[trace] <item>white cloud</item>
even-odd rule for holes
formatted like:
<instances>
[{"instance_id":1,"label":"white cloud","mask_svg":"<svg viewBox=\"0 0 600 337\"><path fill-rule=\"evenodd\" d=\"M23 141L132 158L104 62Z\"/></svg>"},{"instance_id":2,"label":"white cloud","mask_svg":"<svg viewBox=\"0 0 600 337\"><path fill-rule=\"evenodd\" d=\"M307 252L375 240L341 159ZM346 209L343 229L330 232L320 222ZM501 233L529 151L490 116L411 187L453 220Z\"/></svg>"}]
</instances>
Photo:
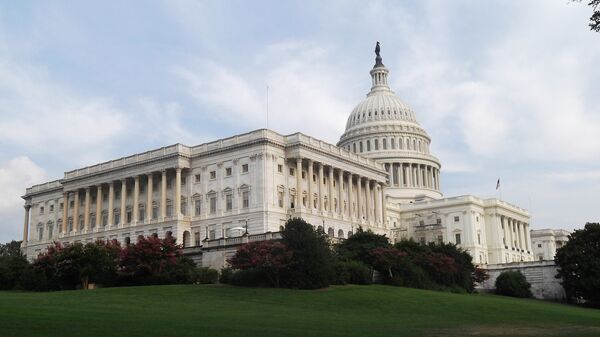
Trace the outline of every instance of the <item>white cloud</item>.
<instances>
[{"instance_id":1,"label":"white cloud","mask_svg":"<svg viewBox=\"0 0 600 337\"><path fill-rule=\"evenodd\" d=\"M268 46L265 53L249 56L265 73L247 73L205 60L199 61L187 67L176 67L175 72L187 85L186 91L209 116L216 120L223 120L233 124L244 125L249 129L266 127L266 86L269 85L269 128L283 133L302 132L321 137L334 144L345 128L345 121L352 108L344 94L345 75L343 71L327 60L328 51L314 46L309 43L295 42L286 42Z\"/></svg>"},{"instance_id":2,"label":"white cloud","mask_svg":"<svg viewBox=\"0 0 600 337\"><path fill-rule=\"evenodd\" d=\"M35 184L44 182L47 178L45 171L27 157L20 156L11 159L0 164L0 242L4 242L13 239L20 238L22 227L24 200L19 197L25 193L25 188Z\"/></svg>"}]
</instances>

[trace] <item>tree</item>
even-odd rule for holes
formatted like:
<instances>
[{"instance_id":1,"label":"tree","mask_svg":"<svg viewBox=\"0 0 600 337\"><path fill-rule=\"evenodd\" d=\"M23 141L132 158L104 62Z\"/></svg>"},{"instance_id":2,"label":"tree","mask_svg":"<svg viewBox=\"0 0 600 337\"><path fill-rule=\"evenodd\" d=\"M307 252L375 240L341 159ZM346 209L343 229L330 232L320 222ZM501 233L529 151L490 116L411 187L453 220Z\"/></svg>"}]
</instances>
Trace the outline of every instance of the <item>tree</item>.
<instances>
[{"instance_id":1,"label":"tree","mask_svg":"<svg viewBox=\"0 0 600 337\"><path fill-rule=\"evenodd\" d=\"M588 1L588 6L592 7L593 13L591 17L590 16L590 21L589 26L591 30L598 32L600 32L600 0L585 0ZM574 2L582 2L582 0L571 0Z\"/></svg>"},{"instance_id":2,"label":"tree","mask_svg":"<svg viewBox=\"0 0 600 337\"><path fill-rule=\"evenodd\" d=\"M182 255L181 246L176 244L175 239L169 236L163 239L157 237L151 236L149 237L139 237L137 243L133 244L128 244L121 252L119 260L118 273L126 283L137 284L171 283L169 273L176 266Z\"/></svg>"},{"instance_id":3,"label":"tree","mask_svg":"<svg viewBox=\"0 0 600 337\"><path fill-rule=\"evenodd\" d=\"M282 283L287 287L306 289L313 289L327 287L334 280L334 269L332 252L329 247L327 236L323 233L318 231L310 224L299 218L293 218L286 222L285 229L281 232L282 236L282 242L292 254L293 258L285 272L282 278Z\"/></svg>"},{"instance_id":4,"label":"tree","mask_svg":"<svg viewBox=\"0 0 600 337\"><path fill-rule=\"evenodd\" d=\"M254 269L262 273L268 279L272 286L278 288L280 285L280 275L289 265L292 258L292 254L283 243L274 241L250 242L243 245L238 248L234 256L227 261L232 268L241 270Z\"/></svg>"},{"instance_id":5,"label":"tree","mask_svg":"<svg viewBox=\"0 0 600 337\"><path fill-rule=\"evenodd\" d=\"M0 256L9 256L16 257L21 256L23 255L21 251L21 245L22 241L18 241L12 240L11 242L4 244L0 244Z\"/></svg>"},{"instance_id":6,"label":"tree","mask_svg":"<svg viewBox=\"0 0 600 337\"><path fill-rule=\"evenodd\" d=\"M0 290L9 290L21 287L21 282L22 276L28 264L28 263L24 255L22 255L20 248L21 241L14 241L14 240L6 244L0 244Z\"/></svg>"},{"instance_id":7,"label":"tree","mask_svg":"<svg viewBox=\"0 0 600 337\"><path fill-rule=\"evenodd\" d=\"M347 239L336 245L336 252L339 258L343 259L359 261L373 268L374 265L373 256L369 253L376 248L387 248L391 247L388 238L384 235L378 235L369 230L364 232L360 226L356 233Z\"/></svg>"},{"instance_id":8,"label":"tree","mask_svg":"<svg viewBox=\"0 0 600 337\"><path fill-rule=\"evenodd\" d=\"M379 247L370 251L369 254L374 268L380 272L385 273L390 280L394 279L394 270L397 270L400 260L408 254L395 248L389 248Z\"/></svg>"},{"instance_id":9,"label":"tree","mask_svg":"<svg viewBox=\"0 0 600 337\"><path fill-rule=\"evenodd\" d=\"M524 275L519 271L505 271L500 274L497 278L495 284L495 293L499 295L509 296L514 297L527 298L533 296L530 290L531 286L527 281Z\"/></svg>"},{"instance_id":10,"label":"tree","mask_svg":"<svg viewBox=\"0 0 600 337\"><path fill-rule=\"evenodd\" d=\"M583 298L590 306L600 307L600 223L587 223L582 230L575 230L569 237L569 241L562 247L557 250L555 261L559 268L557 277L562 278L562 283L569 301L576 301Z\"/></svg>"}]
</instances>

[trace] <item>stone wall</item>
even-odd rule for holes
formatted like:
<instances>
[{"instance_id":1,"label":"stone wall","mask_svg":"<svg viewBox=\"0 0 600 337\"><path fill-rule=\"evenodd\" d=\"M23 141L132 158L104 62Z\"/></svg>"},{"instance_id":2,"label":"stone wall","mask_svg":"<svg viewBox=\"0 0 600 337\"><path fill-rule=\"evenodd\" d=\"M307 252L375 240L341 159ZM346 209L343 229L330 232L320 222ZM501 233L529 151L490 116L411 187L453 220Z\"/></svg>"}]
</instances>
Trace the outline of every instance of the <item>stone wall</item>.
<instances>
[{"instance_id":1,"label":"stone wall","mask_svg":"<svg viewBox=\"0 0 600 337\"><path fill-rule=\"evenodd\" d=\"M495 283L496 279L502 272L512 270L518 270L523 274L531 285L531 290L535 298L558 301L565 301L565 293L561 283L561 279L556 278L558 271L554 261L534 261L532 262L523 262L504 264L493 264L484 266L489 272L490 278L480 285L479 290L493 292L495 288Z\"/></svg>"}]
</instances>

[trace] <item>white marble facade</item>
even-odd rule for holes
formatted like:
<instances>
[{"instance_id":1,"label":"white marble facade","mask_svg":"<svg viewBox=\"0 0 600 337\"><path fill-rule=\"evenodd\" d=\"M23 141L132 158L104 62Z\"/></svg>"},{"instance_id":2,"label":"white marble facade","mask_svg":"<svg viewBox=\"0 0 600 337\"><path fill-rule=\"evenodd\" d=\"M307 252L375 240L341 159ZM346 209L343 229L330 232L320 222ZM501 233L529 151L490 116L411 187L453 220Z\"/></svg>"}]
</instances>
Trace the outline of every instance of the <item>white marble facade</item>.
<instances>
[{"instance_id":1,"label":"white marble facade","mask_svg":"<svg viewBox=\"0 0 600 337\"><path fill-rule=\"evenodd\" d=\"M336 238L348 238L359 226L387 236L393 241L406 237L424 242L439 241L456 243L470 252L478 264L533 261L528 211L497 199L482 199L472 196L442 198L440 179L441 163L428 151L431 139L419 124L412 109L391 91L387 83L388 70L378 55L371 73L372 87L365 100L357 105L348 119L345 132L336 146L301 133L286 135L263 129L195 146L174 145L67 172L62 179L34 186L26 190L23 250L31 259L54 241L67 243L114 239L122 242L133 241L139 236L157 235L163 237L169 232L187 247L201 246L204 240L241 236L246 230L251 235L278 231L289 217L301 217Z\"/></svg>"},{"instance_id":2,"label":"white marble facade","mask_svg":"<svg viewBox=\"0 0 600 337\"><path fill-rule=\"evenodd\" d=\"M531 236L533 251L536 260L543 261L554 260L557 249L561 248L569 239L570 232L562 229L540 229L531 231Z\"/></svg>"}]
</instances>

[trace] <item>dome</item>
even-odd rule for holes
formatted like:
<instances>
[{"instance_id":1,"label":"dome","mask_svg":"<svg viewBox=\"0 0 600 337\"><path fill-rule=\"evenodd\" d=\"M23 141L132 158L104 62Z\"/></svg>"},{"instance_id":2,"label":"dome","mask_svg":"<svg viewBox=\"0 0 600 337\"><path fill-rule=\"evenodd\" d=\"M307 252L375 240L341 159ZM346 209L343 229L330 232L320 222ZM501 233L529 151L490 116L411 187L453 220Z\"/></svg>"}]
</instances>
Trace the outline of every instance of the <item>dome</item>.
<instances>
[{"instance_id":1,"label":"dome","mask_svg":"<svg viewBox=\"0 0 600 337\"><path fill-rule=\"evenodd\" d=\"M386 195L394 202L413 202L417 200L441 198L439 179L440 164L438 159L429 153L429 147L431 140L427 133L418 123L414 111L391 90L388 84L388 77L389 71L381 61L379 42L376 51L376 62L370 73L372 81L371 89L364 100L355 107L348 118L345 131L337 145L355 153L383 164L388 172L388 186L386 186Z\"/></svg>"}]
</instances>

